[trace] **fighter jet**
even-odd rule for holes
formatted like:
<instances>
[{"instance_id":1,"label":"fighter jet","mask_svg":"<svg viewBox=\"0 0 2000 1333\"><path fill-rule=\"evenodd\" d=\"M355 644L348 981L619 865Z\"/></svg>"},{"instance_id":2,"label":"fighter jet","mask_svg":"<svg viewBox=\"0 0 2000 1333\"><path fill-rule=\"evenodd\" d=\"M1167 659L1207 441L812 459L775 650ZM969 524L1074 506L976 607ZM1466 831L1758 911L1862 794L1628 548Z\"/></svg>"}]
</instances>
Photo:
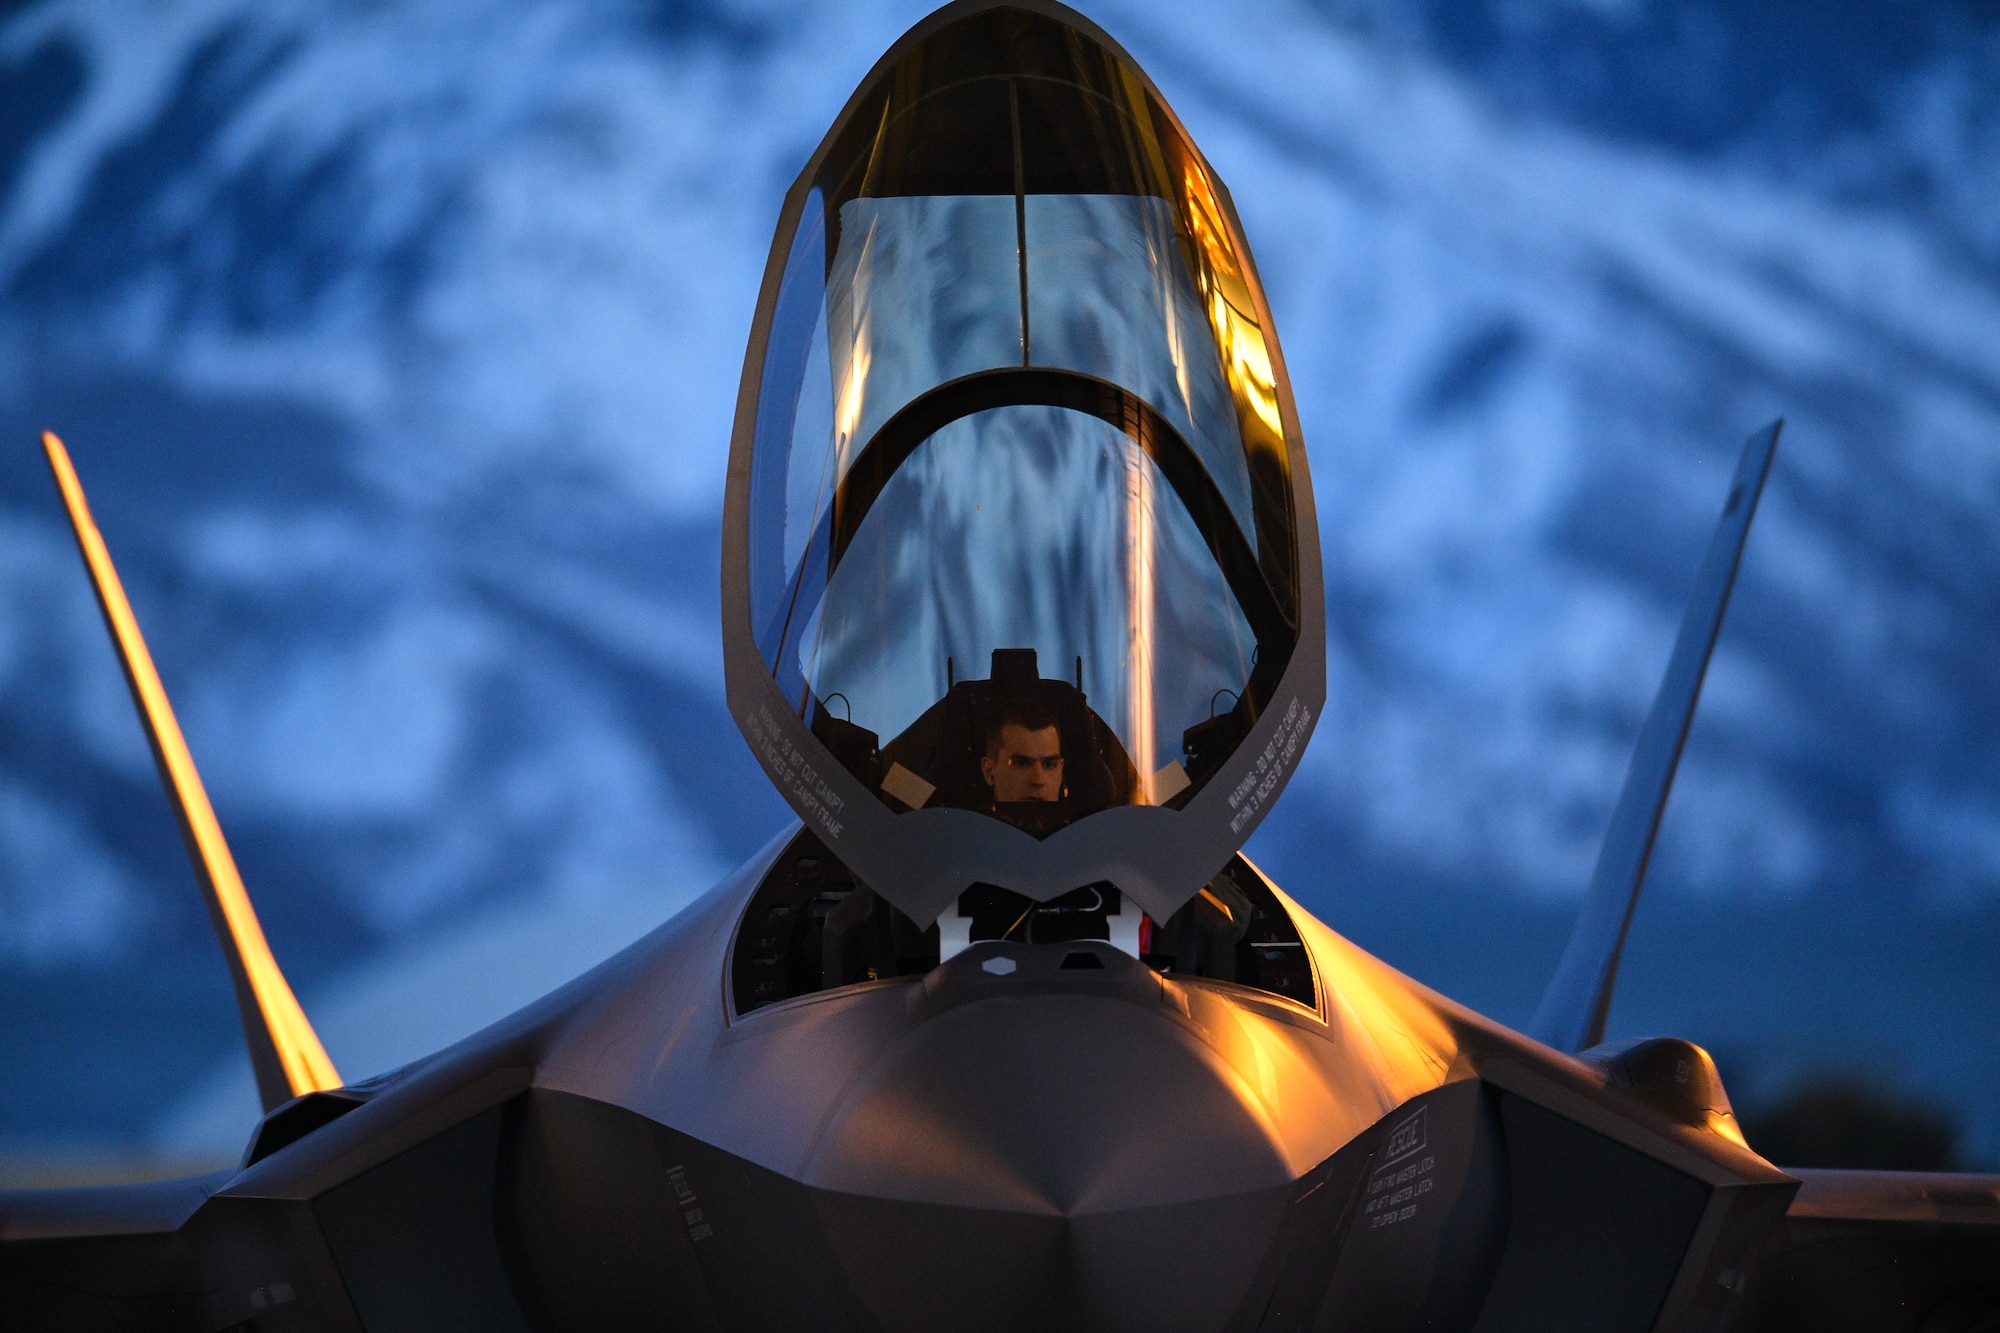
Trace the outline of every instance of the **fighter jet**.
<instances>
[{"instance_id":1,"label":"fighter jet","mask_svg":"<svg viewBox=\"0 0 2000 1333\"><path fill-rule=\"evenodd\" d=\"M447 1050L358 1084L338 1076L270 954L65 449L44 442L230 965L265 1111L236 1168L161 1184L0 1195L0 1326L39 1330L1585 1330L1967 1330L2000 1328L2000 1178L1779 1170L1747 1143L1709 1055L1678 1038L1602 1044L1619 958L1672 777L1778 437L1775 423L1746 445L1571 942L1529 1033L1513 1032L1393 971L1314 919L1240 852L1293 773L1324 705L1324 606L1309 461L1269 306L1229 194L1137 62L1095 25L1050 0L963 0L918 23L870 71L785 197L745 359L727 479L723 595L728 707L799 821L680 915L573 983Z\"/></svg>"}]
</instances>

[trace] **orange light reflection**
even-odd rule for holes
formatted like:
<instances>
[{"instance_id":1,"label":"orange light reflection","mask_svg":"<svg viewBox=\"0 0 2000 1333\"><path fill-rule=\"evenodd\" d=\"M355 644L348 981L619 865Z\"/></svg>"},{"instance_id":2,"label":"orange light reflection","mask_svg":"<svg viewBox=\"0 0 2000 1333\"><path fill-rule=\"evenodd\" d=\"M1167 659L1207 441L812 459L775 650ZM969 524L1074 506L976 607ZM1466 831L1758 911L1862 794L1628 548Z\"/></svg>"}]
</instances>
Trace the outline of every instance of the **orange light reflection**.
<instances>
[{"instance_id":1,"label":"orange light reflection","mask_svg":"<svg viewBox=\"0 0 2000 1333\"><path fill-rule=\"evenodd\" d=\"M1153 694L1154 544L1151 475L1147 458L1139 448L1129 447L1124 450L1127 476L1128 663L1126 739L1140 786L1136 798L1141 803L1154 804L1155 773L1154 698Z\"/></svg>"},{"instance_id":2,"label":"orange light reflection","mask_svg":"<svg viewBox=\"0 0 2000 1333\"><path fill-rule=\"evenodd\" d=\"M1207 178L1191 160L1183 168L1183 193L1188 229L1199 253L1197 280L1205 299L1207 313L1222 361L1222 368L1239 406L1279 441L1284 437L1273 368L1245 275L1228 239L1220 202ZM1256 448L1261 442L1246 439L1246 445Z\"/></svg>"},{"instance_id":3,"label":"orange light reflection","mask_svg":"<svg viewBox=\"0 0 2000 1333\"><path fill-rule=\"evenodd\" d=\"M168 791L177 808L189 851L236 978L247 1031L260 1021L292 1096L341 1087L342 1082L270 950L105 545L65 448L53 433L44 432L43 444ZM260 1088L267 1111L289 1098L266 1086L260 1069Z\"/></svg>"}]
</instances>

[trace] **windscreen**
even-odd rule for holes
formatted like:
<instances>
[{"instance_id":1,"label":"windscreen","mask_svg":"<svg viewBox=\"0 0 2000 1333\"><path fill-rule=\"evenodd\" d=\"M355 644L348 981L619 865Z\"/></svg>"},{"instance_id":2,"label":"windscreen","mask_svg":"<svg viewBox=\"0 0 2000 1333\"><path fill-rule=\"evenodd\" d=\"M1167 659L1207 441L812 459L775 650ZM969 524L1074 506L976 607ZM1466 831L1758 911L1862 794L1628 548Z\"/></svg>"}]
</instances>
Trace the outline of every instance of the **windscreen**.
<instances>
[{"instance_id":1,"label":"windscreen","mask_svg":"<svg viewBox=\"0 0 2000 1333\"><path fill-rule=\"evenodd\" d=\"M894 811L945 805L981 810L1041 835L1112 805L1184 803L1256 722L1296 643L1296 542L1275 380L1250 285L1204 167L1132 71L1067 28L1017 11L995 11L940 32L903 57L825 160L794 233L767 342L754 431L750 536L751 629L783 697L842 764Z\"/></svg>"}]
</instances>

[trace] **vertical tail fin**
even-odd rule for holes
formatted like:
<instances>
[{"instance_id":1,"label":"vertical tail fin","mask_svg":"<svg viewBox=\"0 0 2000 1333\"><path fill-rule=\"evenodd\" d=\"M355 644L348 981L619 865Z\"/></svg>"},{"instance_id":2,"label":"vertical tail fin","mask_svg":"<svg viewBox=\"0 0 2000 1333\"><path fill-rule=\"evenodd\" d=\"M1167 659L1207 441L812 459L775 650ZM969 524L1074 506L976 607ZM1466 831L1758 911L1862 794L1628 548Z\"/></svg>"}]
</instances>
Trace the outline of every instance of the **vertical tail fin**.
<instances>
[{"instance_id":1,"label":"vertical tail fin","mask_svg":"<svg viewBox=\"0 0 2000 1333\"><path fill-rule=\"evenodd\" d=\"M91 515L66 449L54 433L43 433L44 448L119 657L233 979L241 1020L260 1095L266 1112L298 1095L342 1086L340 1078L273 957L202 784L105 545Z\"/></svg>"},{"instance_id":2,"label":"vertical tail fin","mask_svg":"<svg viewBox=\"0 0 2000 1333\"><path fill-rule=\"evenodd\" d=\"M1602 1040L1623 947L1688 730L1782 425L1779 419L1752 436L1744 446L1726 503L1699 573L1663 679L1643 729L1603 843L1581 914L1556 973L1530 1024L1528 1035L1570 1053L1596 1045Z\"/></svg>"}]
</instances>

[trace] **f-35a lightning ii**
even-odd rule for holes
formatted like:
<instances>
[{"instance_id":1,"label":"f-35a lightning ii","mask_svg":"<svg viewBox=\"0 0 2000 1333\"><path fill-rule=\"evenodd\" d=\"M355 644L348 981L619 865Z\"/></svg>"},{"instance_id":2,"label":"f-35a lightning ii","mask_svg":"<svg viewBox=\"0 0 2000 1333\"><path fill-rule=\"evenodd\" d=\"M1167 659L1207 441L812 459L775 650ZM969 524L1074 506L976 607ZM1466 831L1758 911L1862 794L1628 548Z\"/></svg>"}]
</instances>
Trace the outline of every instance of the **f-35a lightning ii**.
<instances>
[{"instance_id":1,"label":"f-35a lightning ii","mask_svg":"<svg viewBox=\"0 0 2000 1333\"><path fill-rule=\"evenodd\" d=\"M1528 1035L1510 1031L1394 972L1313 919L1239 853L1293 771L1324 703L1324 605L1308 459L1269 308L1227 191L1138 65L1099 28L1050 0L965 0L920 22L869 73L785 198L744 365L727 486L723 601L729 708L800 821L677 918L573 983L458 1045L372 1080L342 1083L271 957L64 449L46 446L230 964L266 1113L235 1170L151 1185L0 1195L0 1325L10 1330L1352 1330L1951 1330L2000 1329L2000 1178L1777 1170L1746 1143L1709 1055L1681 1039L1600 1045L1624 935L1779 430L1759 431L1745 449L1567 954Z\"/></svg>"}]
</instances>

